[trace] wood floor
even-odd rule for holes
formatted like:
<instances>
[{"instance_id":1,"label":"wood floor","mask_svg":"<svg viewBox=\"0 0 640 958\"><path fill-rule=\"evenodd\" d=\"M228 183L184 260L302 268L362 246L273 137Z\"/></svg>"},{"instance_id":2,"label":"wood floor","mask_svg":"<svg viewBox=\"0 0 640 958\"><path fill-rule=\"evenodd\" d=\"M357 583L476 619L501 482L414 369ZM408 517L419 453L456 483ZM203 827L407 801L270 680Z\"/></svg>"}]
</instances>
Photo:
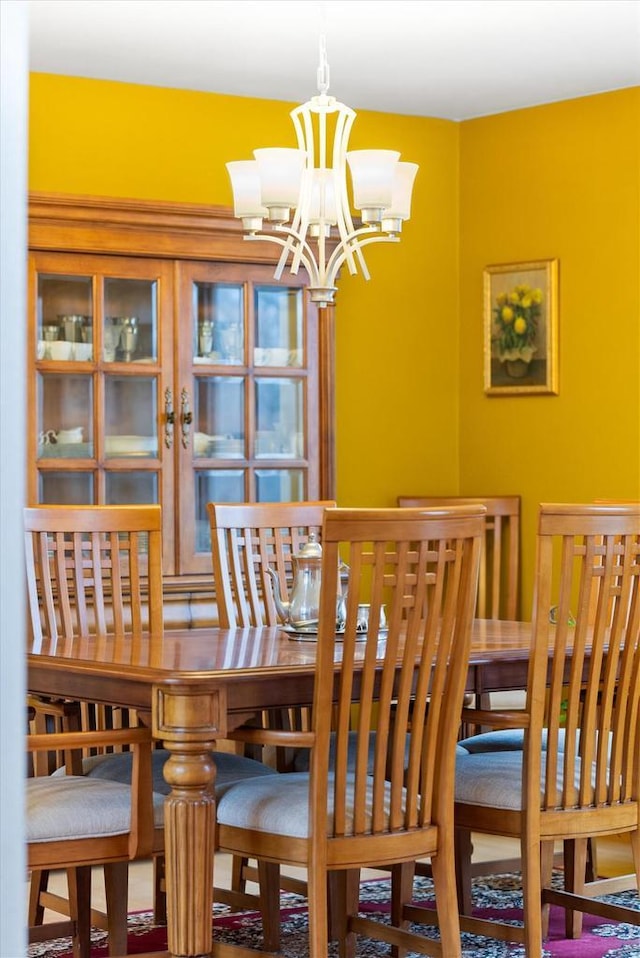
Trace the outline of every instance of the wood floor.
<instances>
[{"instance_id":1,"label":"wood floor","mask_svg":"<svg viewBox=\"0 0 640 958\"><path fill-rule=\"evenodd\" d=\"M628 841L625 837L613 837L606 840L600 840L598 844L598 865L600 873L605 877L627 874L633 871L632 857ZM152 866L150 862L133 862L130 868L129 891L129 911L151 910L152 904ZM517 843L504 839L486 836L474 836L474 861L488 861L498 858L516 857L518 853ZM92 903L95 908L100 909L104 908L104 889L101 869L94 869ZM230 857L219 853L215 858L216 884L228 883ZM66 879L63 873L52 876L52 886L62 894L66 894ZM47 912L44 921L55 921L60 917ZM376 873L365 873L372 876Z\"/></svg>"}]
</instances>

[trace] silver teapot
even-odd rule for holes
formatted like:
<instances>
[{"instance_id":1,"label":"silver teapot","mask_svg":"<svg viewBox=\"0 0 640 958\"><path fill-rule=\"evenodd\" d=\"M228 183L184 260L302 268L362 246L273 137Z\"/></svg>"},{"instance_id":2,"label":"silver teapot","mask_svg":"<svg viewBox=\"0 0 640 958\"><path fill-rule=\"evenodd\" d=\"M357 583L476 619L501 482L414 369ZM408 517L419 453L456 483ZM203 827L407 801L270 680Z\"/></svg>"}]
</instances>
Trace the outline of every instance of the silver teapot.
<instances>
[{"instance_id":1,"label":"silver teapot","mask_svg":"<svg viewBox=\"0 0 640 958\"><path fill-rule=\"evenodd\" d=\"M279 580L276 571L267 567L266 571L273 581L274 600L278 616L281 622L295 629L317 627L319 620L322 550L314 532L310 532L308 540L298 554L292 555L293 581L290 600L287 602L282 599Z\"/></svg>"}]
</instances>

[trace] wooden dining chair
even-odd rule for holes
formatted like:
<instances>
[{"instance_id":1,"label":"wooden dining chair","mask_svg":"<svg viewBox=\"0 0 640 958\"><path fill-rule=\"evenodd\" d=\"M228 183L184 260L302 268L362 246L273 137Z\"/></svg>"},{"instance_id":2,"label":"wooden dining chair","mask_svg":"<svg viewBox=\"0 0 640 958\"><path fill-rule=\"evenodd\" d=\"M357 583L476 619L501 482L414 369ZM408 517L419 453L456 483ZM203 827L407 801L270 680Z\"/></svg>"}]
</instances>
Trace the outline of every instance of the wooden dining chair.
<instances>
[{"instance_id":1,"label":"wooden dining chair","mask_svg":"<svg viewBox=\"0 0 640 958\"><path fill-rule=\"evenodd\" d=\"M514 620L518 619L519 603L520 502L520 496L409 496L401 495L397 497L398 507L445 507L453 505L477 504L486 506L485 530L483 540L476 611L476 617L481 618Z\"/></svg>"},{"instance_id":2,"label":"wooden dining chair","mask_svg":"<svg viewBox=\"0 0 640 958\"><path fill-rule=\"evenodd\" d=\"M293 581L293 555L297 554L313 534L320 539L325 509L336 507L333 500L265 503L208 503L207 508L210 521L213 573L219 625L224 628L274 626L279 624L273 593L273 584L265 569L270 568L277 572L282 601L288 601ZM266 744L255 741L255 728L273 728L300 729L309 725L308 708L270 710L256 718L254 729L250 731L251 745L246 738L243 749L258 758L266 758ZM222 895L225 901L232 896L237 905L240 901L238 895L246 896L246 881L257 877L244 858L235 857L232 866L231 896ZM274 750L273 762L279 771L291 770L295 759L294 749L282 747ZM281 887L306 895L306 882L282 876ZM249 907L256 906L255 896L247 896L243 902ZM241 728L234 733L236 740L242 742L243 732Z\"/></svg>"},{"instance_id":3,"label":"wooden dining chair","mask_svg":"<svg viewBox=\"0 0 640 958\"><path fill-rule=\"evenodd\" d=\"M444 507L463 504L482 504L486 510L475 615L480 618L516 620L518 616L520 581L520 496L410 496L402 495L397 498L398 507ZM462 748L472 738L475 748L487 751L502 747L503 739L512 733L503 732L501 737L482 737L478 734L482 731L474 716L473 707L485 709L506 705L521 707L524 703L524 691L519 689L503 693L493 693L485 691L482 684L482 669L473 671L473 689L468 689L465 699L465 720L461 728ZM519 860L505 857L490 862L482 861L473 871L483 874L508 872L519 866ZM416 872L430 877L431 871L429 863L419 863Z\"/></svg>"},{"instance_id":4,"label":"wooden dining chair","mask_svg":"<svg viewBox=\"0 0 640 958\"><path fill-rule=\"evenodd\" d=\"M288 600L293 578L292 556L299 552L313 532L319 539L325 510L336 506L333 500L263 503L207 503L211 530L213 571L219 626L226 628L279 625L273 594L273 584L265 569L272 568L277 574L283 601Z\"/></svg>"},{"instance_id":5,"label":"wooden dining chair","mask_svg":"<svg viewBox=\"0 0 640 958\"><path fill-rule=\"evenodd\" d=\"M462 928L480 934L524 942L528 958L539 958L550 903L560 905L569 911L568 934L579 935L580 925L572 913L590 912L619 921L637 922L638 911L593 901L592 895L606 895L607 882L585 882L587 840L600 836L629 833L633 852L636 882L640 882L640 781L638 776L640 748L640 505L552 505L540 506L531 650L525 710L510 717L512 727L525 729L523 749L471 754L457 758L455 813L459 854ZM513 837L521 842L525 927L499 926L470 917L471 892L469 835L473 831ZM570 867L564 891L550 887L554 841L571 841ZM501 726L510 721L503 713ZM491 722L490 711L482 719Z\"/></svg>"},{"instance_id":6,"label":"wooden dining chair","mask_svg":"<svg viewBox=\"0 0 640 958\"><path fill-rule=\"evenodd\" d=\"M473 752L510 751L522 748L524 743L524 729L503 729L499 730L491 730L465 738L459 743L461 748ZM519 859L502 859L489 864L485 860L472 866L472 875L512 871L519 866ZM593 882L598 878L598 859L595 839L590 839L588 843L588 853L587 874ZM627 499L595 499L595 504L638 504L639 500ZM597 592L593 589L589 613L589 624L594 623L597 606ZM624 880L620 880L617 884L620 890L634 887L633 876L626 876ZM485 696L480 703L482 708L491 707L491 699ZM555 610L550 610L551 617L555 616ZM542 742L546 748L546 736ZM565 852L572 846L566 845ZM468 716L473 717L473 713L469 711ZM562 737L559 746L563 746Z\"/></svg>"},{"instance_id":7,"label":"wooden dining chair","mask_svg":"<svg viewBox=\"0 0 640 958\"><path fill-rule=\"evenodd\" d=\"M433 953L433 942L405 930L405 905L410 899L415 858L432 856L443 956L460 956L460 937L456 911L453 848L453 786L457 729L466 677L484 517L476 506L437 510L381 509L327 509L322 523L323 577L310 732L300 733L265 732L276 744L281 735L310 749L310 773L284 773L272 779L232 787L218 803L219 846L233 854L258 858L261 881L277 895L279 863L307 867L311 958L327 955L328 923L327 878L331 872L338 876L332 925L343 955L353 955L357 933L377 938L395 946ZM391 926L358 916L359 871L363 866L392 868L394 886ZM342 558L350 568L344 634L336 635L335 583ZM269 926L275 909L262 907L266 948L278 946L278 930ZM357 633L358 603L370 602L368 633ZM381 606L386 606L387 633L379 634ZM371 770L370 747L375 727L375 759ZM352 728L352 702L358 703L356 728ZM351 763L352 735L356 735L356 761Z\"/></svg>"},{"instance_id":8,"label":"wooden dining chair","mask_svg":"<svg viewBox=\"0 0 640 958\"><path fill-rule=\"evenodd\" d=\"M163 846L163 796L151 792L151 734L149 729L137 728L94 732L55 732L27 736L27 749L45 758L45 766L55 761L60 753L67 755L68 765L59 767L64 774L34 775L27 780L25 803L25 820L28 866L38 876L60 869L67 870L69 897L62 906L59 896L48 895L46 906L67 916L63 921L29 924L29 940L31 944L68 935L72 937L74 958L90 958L90 926L95 915L91 909L91 869L98 865L104 868L107 906L106 926L110 956L127 954L127 870L129 861L159 853ZM127 785L74 774L75 757L88 749L130 748L132 778ZM35 770L43 765L34 760L31 767Z\"/></svg>"},{"instance_id":9,"label":"wooden dining chair","mask_svg":"<svg viewBox=\"0 0 640 958\"><path fill-rule=\"evenodd\" d=\"M88 506L35 506L24 510L26 575L30 626L36 642L58 644L78 635L93 633L98 637L148 629L152 635L162 634L161 515L159 506L94 507ZM54 728L96 730L96 725L138 725L138 716L84 702L76 705L67 702ZM110 926L116 949L121 946L123 933L126 941L126 910L127 886L126 869L117 882L110 882L107 915L97 917L103 926ZM30 927L41 923L44 908L68 910L69 902L47 891L48 873L35 870L32 875L29 914ZM107 755L119 748L106 738L91 748L92 753ZM42 702L40 707L32 700L36 716L39 710L51 721L51 704ZM124 925L109 921L109 912L122 916L124 900ZM125 760L131 762L130 752Z\"/></svg>"},{"instance_id":10,"label":"wooden dining chair","mask_svg":"<svg viewBox=\"0 0 640 958\"><path fill-rule=\"evenodd\" d=\"M400 507L433 507L466 504L480 504L486 507L485 531L481 557L476 614L478 618L517 620L519 610L520 572L520 496L399 496L397 502ZM467 709L474 704L483 709L524 703L524 693L521 689L497 693L485 690L482 683L482 669L473 673L474 687L469 691L465 705ZM465 734L478 733L482 730L471 719L471 713L467 712L469 719L465 724Z\"/></svg>"},{"instance_id":11,"label":"wooden dining chair","mask_svg":"<svg viewBox=\"0 0 640 958\"><path fill-rule=\"evenodd\" d=\"M163 617L161 508L157 505L124 506L35 506L24 510L26 573L31 627L35 643L43 646L69 644L78 636L94 636L96 656L111 642L128 633L135 638L131 654L152 657L162 651ZM105 731L104 740L94 742L73 770L88 778L128 785L132 782L133 754L118 745L117 727L149 724L147 716L86 702L77 703L30 700L35 728L54 732L82 728L96 732L94 721ZM29 914L30 926L41 924L44 909L68 911L70 902L47 891L48 873L35 869L32 875ZM243 756L216 753L216 790L245 775L272 774L272 770ZM110 884L117 901L107 901L107 916L93 915L100 926L115 928L108 912L124 915L111 954L121 954L123 937L126 946L127 871L123 869L118 881ZM151 758L153 791L166 794L169 790L162 771L169 756L167 750L155 748ZM156 869L154 904L157 921L163 921L165 914L162 889L163 855L154 854Z\"/></svg>"}]
</instances>

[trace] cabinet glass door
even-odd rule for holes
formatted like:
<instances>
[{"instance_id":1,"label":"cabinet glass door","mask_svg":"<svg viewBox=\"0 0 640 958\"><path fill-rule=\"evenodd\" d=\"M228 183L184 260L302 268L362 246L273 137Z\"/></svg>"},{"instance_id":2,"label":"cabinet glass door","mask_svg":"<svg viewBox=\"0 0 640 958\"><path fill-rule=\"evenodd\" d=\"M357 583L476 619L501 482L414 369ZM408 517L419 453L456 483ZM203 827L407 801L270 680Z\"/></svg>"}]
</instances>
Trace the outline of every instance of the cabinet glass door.
<instances>
[{"instance_id":1,"label":"cabinet glass door","mask_svg":"<svg viewBox=\"0 0 640 958\"><path fill-rule=\"evenodd\" d=\"M84 275L61 275L53 273L41 273L37 279L36 322L37 326L36 359L60 362L84 362L93 360L93 330L94 286L93 277Z\"/></svg>"},{"instance_id":2,"label":"cabinet glass door","mask_svg":"<svg viewBox=\"0 0 640 958\"><path fill-rule=\"evenodd\" d=\"M104 381L104 460L136 457L158 457L158 435L157 376L127 376L106 374Z\"/></svg>"},{"instance_id":3,"label":"cabinet glass door","mask_svg":"<svg viewBox=\"0 0 640 958\"><path fill-rule=\"evenodd\" d=\"M93 418L93 377L89 375L37 372L37 421L38 425L37 452L38 459L81 459L93 458L94 453Z\"/></svg>"},{"instance_id":4,"label":"cabinet glass door","mask_svg":"<svg viewBox=\"0 0 640 958\"><path fill-rule=\"evenodd\" d=\"M30 438L37 470L29 478L29 501L62 504L93 504L162 503L166 529L165 572L173 573L172 537L173 523L173 469L163 469L164 454L172 461L173 453L165 443L164 390L172 382L173 282L171 264L160 261L125 259L119 257L40 253L31 255L30 288L30 327L36 366L30 397Z\"/></svg>"},{"instance_id":5,"label":"cabinet glass door","mask_svg":"<svg viewBox=\"0 0 640 958\"><path fill-rule=\"evenodd\" d=\"M157 358L157 282L153 281L112 278L104 278L104 301L105 307L103 341L103 358L105 362L154 362Z\"/></svg>"},{"instance_id":6,"label":"cabinet glass door","mask_svg":"<svg viewBox=\"0 0 640 958\"><path fill-rule=\"evenodd\" d=\"M180 314L190 316L190 336L180 349L179 378L193 402L192 432L182 454L185 460L180 496L181 572L211 572L209 521L206 508L208 502L291 501L318 497L318 413L317 310L306 302L301 276L296 285L275 284L271 267L185 263L179 265Z\"/></svg>"}]
</instances>

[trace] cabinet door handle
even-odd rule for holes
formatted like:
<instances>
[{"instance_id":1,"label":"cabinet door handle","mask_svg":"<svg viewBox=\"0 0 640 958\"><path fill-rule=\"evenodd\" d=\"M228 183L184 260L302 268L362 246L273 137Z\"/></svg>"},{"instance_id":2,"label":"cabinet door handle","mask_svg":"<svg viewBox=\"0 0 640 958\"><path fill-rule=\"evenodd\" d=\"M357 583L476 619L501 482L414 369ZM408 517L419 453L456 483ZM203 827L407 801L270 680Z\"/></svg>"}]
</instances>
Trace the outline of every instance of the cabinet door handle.
<instances>
[{"instance_id":1,"label":"cabinet door handle","mask_svg":"<svg viewBox=\"0 0 640 958\"><path fill-rule=\"evenodd\" d=\"M173 408L173 403L171 390L168 387L165 392L165 415L164 438L166 448L171 449L173 442L175 415Z\"/></svg>"},{"instance_id":2,"label":"cabinet door handle","mask_svg":"<svg viewBox=\"0 0 640 958\"><path fill-rule=\"evenodd\" d=\"M190 426L192 422L192 415L189 402L189 395L186 389L184 387L181 392L181 437L183 448L187 449L189 444Z\"/></svg>"}]
</instances>

